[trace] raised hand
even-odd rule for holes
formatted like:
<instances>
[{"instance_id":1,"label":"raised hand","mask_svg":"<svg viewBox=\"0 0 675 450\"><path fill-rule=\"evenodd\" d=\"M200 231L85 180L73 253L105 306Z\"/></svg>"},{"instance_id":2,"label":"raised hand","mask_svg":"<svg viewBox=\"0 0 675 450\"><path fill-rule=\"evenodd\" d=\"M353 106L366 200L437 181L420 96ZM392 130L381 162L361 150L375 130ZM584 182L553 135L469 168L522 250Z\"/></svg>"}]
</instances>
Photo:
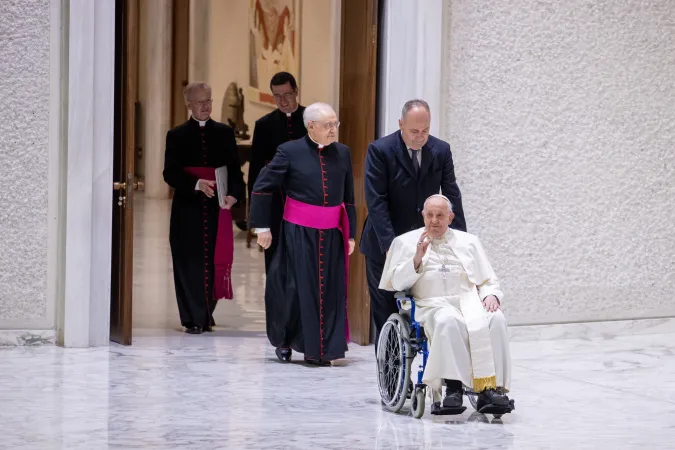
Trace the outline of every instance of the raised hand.
<instances>
[{"instance_id":1,"label":"raised hand","mask_svg":"<svg viewBox=\"0 0 675 450\"><path fill-rule=\"evenodd\" d=\"M421 263L424 256L429 246L431 241L428 235L427 231L424 231L420 237L417 244L416 251L414 258L415 269L417 269Z\"/></svg>"}]
</instances>

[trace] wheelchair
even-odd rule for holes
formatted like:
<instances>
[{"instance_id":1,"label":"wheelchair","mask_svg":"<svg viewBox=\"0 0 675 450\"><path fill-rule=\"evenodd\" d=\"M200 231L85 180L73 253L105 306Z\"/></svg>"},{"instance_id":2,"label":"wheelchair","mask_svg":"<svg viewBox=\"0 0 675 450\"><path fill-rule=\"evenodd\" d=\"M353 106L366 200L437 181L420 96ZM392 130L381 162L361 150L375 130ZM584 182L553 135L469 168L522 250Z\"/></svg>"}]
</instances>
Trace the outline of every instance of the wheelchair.
<instances>
[{"instance_id":1,"label":"wheelchair","mask_svg":"<svg viewBox=\"0 0 675 450\"><path fill-rule=\"evenodd\" d=\"M422 381L429 354L427 339L423 328L415 319L415 303L412 297L402 291L395 294L399 313L392 314L382 328L378 341L377 359L378 383L382 404L386 411L397 413L402 409L407 399L412 401L412 416L418 419L424 415L426 394L426 386ZM512 399L510 407L494 407L488 404L478 411L478 394L471 389L465 388L464 392L473 408L480 413L493 415L495 419L500 419L504 413L510 413L515 407ZM447 408L442 406L442 399L432 392L432 415L455 415L464 413L467 407ZM417 375L417 382L413 384L411 377L412 364L417 355L421 355L422 360ZM410 306L409 310L403 307Z\"/></svg>"}]
</instances>

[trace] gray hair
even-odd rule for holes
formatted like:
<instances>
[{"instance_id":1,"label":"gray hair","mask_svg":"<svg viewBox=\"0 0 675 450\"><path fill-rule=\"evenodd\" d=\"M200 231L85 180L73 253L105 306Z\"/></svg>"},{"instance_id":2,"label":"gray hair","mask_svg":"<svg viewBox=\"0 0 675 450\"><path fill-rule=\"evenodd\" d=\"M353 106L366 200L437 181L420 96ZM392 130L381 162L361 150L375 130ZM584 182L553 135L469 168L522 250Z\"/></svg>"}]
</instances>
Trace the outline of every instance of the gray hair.
<instances>
[{"instance_id":1,"label":"gray hair","mask_svg":"<svg viewBox=\"0 0 675 450\"><path fill-rule=\"evenodd\" d=\"M436 198L440 198L444 199L447 203L449 213L453 211L452 203L450 201L447 197L441 194L435 194L430 196L425 200L424 205L424 211L426 211L427 207L427 203L432 199Z\"/></svg>"},{"instance_id":2,"label":"gray hair","mask_svg":"<svg viewBox=\"0 0 675 450\"><path fill-rule=\"evenodd\" d=\"M404 120L408 112L414 108L418 107L423 108L430 114L430 108L427 102L423 100L419 99L414 99L406 102L403 107L401 115L401 119Z\"/></svg>"},{"instance_id":3,"label":"gray hair","mask_svg":"<svg viewBox=\"0 0 675 450\"><path fill-rule=\"evenodd\" d=\"M211 90L211 87L207 84L203 82L192 82L185 87L183 91L184 101L187 102L194 91L201 90Z\"/></svg>"},{"instance_id":4,"label":"gray hair","mask_svg":"<svg viewBox=\"0 0 675 450\"><path fill-rule=\"evenodd\" d=\"M308 128L309 121L319 121L322 117L327 116L336 115L336 114L332 107L326 103L316 102L306 107L306 108L303 114L303 121L306 128Z\"/></svg>"}]
</instances>

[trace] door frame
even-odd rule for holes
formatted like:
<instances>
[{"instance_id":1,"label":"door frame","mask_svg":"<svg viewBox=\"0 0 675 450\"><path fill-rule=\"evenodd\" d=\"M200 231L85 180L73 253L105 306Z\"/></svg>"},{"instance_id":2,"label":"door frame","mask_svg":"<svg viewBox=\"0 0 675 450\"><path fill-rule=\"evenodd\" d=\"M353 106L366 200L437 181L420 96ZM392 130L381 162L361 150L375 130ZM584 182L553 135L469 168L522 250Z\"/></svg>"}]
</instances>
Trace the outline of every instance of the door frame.
<instances>
[{"instance_id":1,"label":"door frame","mask_svg":"<svg viewBox=\"0 0 675 450\"><path fill-rule=\"evenodd\" d=\"M339 114L341 122L340 141L351 148L354 173L355 195L358 222L356 241L359 241L363 223L367 213L363 183L365 155L369 143L376 138L377 103L377 80L380 7L382 0L341 0L339 94ZM124 209L124 223L120 225L113 221L113 254L110 340L130 346L132 337L133 236L133 187L135 180L127 175L127 203ZM124 97L115 109L120 111L124 129L120 131L124 148L117 146L114 151L123 153L126 158L123 173L120 161L119 173L133 174L133 164L136 145L134 141L135 111L135 101L138 97L138 67L139 9L136 0L116 0L125 4L125 28L122 42L116 42L123 49L124 61ZM350 272L348 294L348 310L350 322L352 341L360 345L367 345L371 342L370 323L370 303L365 274L365 258L356 250L350 258ZM172 64L172 121L174 126L180 115L182 97L177 97L177 91L182 89L184 79L180 78L188 65L178 64L175 60ZM185 33L185 26L177 26L175 14L177 10L183 11L189 2L185 0L174 0L174 27L182 37ZM179 37L174 36L172 58L177 52L188 56L189 40L176 42ZM189 36L189 14L179 25L188 24L187 35ZM178 45L182 42L188 45Z\"/></svg>"},{"instance_id":2,"label":"door frame","mask_svg":"<svg viewBox=\"0 0 675 450\"><path fill-rule=\"evenodd\" d=\"M135 165L137 145L138 78L139 28L139 3L134 0L116 0L115 103L113 190L112 262L111 271L110 340L123 345L131 345L132 335L133 247L133 213L134 191L140 187L135 178Z\"/></svg>"},{"instance_id":3,"label":"door frame","mask_svg":"<svg viewBox=\"0 0 675 450\"><path fill-rule=\"evenodd\" d=\"M350 148L353 170L354 188L357 218L357 231L356 242L359 242L367 212L364 187L364 166L368 146L376 137L377 105L378 43L379 39L380 11L379 5L382 0L342 0L340 70L340 141ZM371 341L371 317L364 256L357 250L350 257L350 267L348 291L348 311L351 338L354 343L367 346Z\"/></svg>"}]
</instances>

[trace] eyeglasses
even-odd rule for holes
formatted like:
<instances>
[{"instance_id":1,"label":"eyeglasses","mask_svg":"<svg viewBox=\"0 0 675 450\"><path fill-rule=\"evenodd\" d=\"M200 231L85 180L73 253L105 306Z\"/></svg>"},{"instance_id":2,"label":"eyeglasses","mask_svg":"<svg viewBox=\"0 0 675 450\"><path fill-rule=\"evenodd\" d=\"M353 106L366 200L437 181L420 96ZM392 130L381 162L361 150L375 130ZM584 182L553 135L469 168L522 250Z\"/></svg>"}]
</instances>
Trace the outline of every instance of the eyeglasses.
<instances>
[{"instance_id":1,"label":"eyeglasses","mask_svg":"<svg viewBox=\"0 0 675 450\"><path fill-rule=\"evenodd\" d=\"M277 101L281 101L282 99L288 101L292 99L295 95L294 91L290 93L280 94L276 94L273 96L276 102Z\"/></svg>"},{"instance_id":2,"label":"eyeglasses","mask_svg":"<svg viewBox=\"0 0 675 450\"><path fill-rule=\"evenodd\" d=\"M196 101L195 103L200 106L206 106L211 105L213 101L212 99L207 99L209 100Z\"/></svg>"},{"instance_id":3,"label":"eyeglasses","mask_svg":"<svg viewBox=\"0 0 675 450\"><path fill-rule=\"evenodd\" d=\"M314 124L315 122L318 126L319 124L323 129L327 131L332 129L333 128L338 129L340 125L340 121L332 122L325 122L327 123L313 121Z\"/></svg>"}]
</instances>

